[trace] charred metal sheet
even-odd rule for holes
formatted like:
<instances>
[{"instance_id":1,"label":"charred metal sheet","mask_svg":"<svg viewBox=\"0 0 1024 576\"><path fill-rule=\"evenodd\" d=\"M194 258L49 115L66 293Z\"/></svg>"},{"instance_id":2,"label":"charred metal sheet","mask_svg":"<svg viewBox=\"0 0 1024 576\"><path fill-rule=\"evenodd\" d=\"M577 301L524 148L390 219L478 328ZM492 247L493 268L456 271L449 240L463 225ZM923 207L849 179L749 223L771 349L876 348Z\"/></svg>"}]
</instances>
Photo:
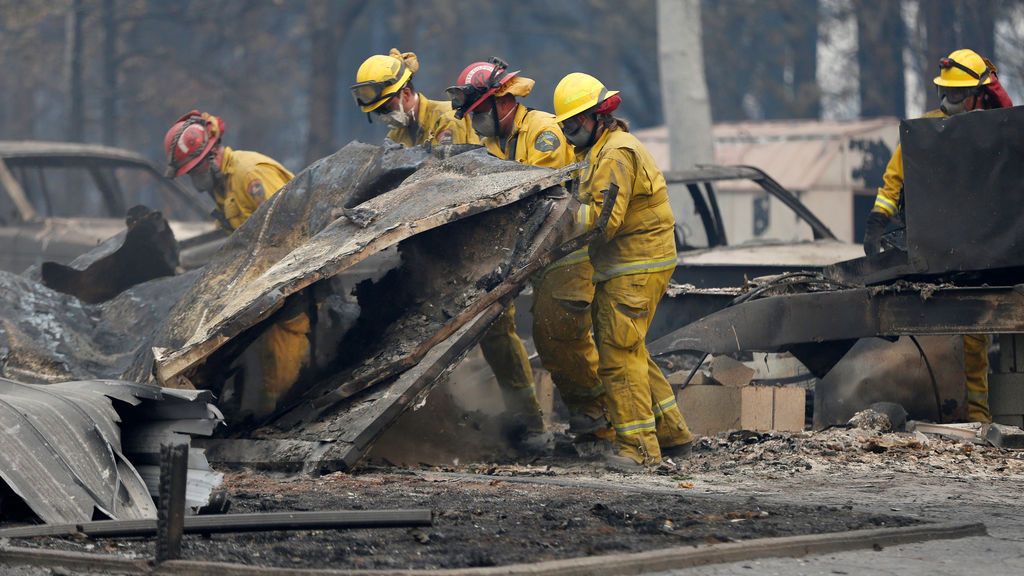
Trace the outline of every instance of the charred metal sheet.
<instances>
[{"instance_id":1,"label":"charred metal sheet","mask_svg":"<svg viewBox=\"0 0 1024 576\"><path fill-rule=\"evenodd\" d=\"M41 383L100 378L133 379L127 374L134 365L149 355L149 345L152 334L164 321L179 296L197 277L198 272L158 279L130 288L112 299L97 305L85 304L73 296L56 292L30 279L0 270L0 376L24 382Z\"/></svg>"},{"instance_id":2,"label":"charred metal sheet","mask_svg":"<svg viewBox=\"0 0 1024 576\"><path fill-rule=\"evenodd\" d=\"M205 414L215 419L220 414L208 404L210 393L164 390L152 386L113 381L85 381L45 385L27 384L0 378L0 423L5 431L0 457L0 477L43 522L50 523L86 522L97 513L115 519L155 518L156 509L145 481L133 465L132 458L144 460L148 450L130 445L138 423L151 423L155 412L149 409L153 403L167 403L160 412L173 416L174 406L188 406L184 414L196 414L196 403L206 408ZM190 429L188 417L167 420L170 429ZM201 473L213 473L198 453L194 468Z\"/></svg>"},{"instance_id":3,"label":"charred metal sheet","mask_svg":"<svg viewBox=\"0 0 1024 576\"><path fill-rule=\"evenodd\" d=\"M916 273L910 263L907 252L895 249L885 251L872 256L867 256L839 262L825 267L824 274L827 278L840 283L854 285L872 285L890 281L897 278L911 276Z\"/></svg>"},{"instance_id":4,"label":"charred metal sheet","mask_svg":"<svg viewBox=\"0 0 1024 576\"><path fill-rule=\"evenodd\" d=\"M333 276L381 250L432 228L519 200L565 181L570 170L555 171L496 160L481 149L446 158L436 158L423 149L382 148L354 143L311 166L265 204L229 239L222 251L178 305L154 343L156 375L161 382L171 383L240 333L264 320L283 305L285 298L316 282ZM358 208L362 216L354 221L344 213Z\"/></svg>"},{"instance_id":5,"label":"charred metal sheet","mask_svg":"<svg viewBox=\"0 0 1024 576\"><path fill-rule=\"evenodd\" d=\"M862 288L768 297L741 303L712 314L661 338L648 346L653 354L690 350L719 354L743 351L785 351L794 345L854 339L875 336L895 336L919 334L1009 333L1024 331L1024 292L1011 287L993 288L948 288L932 285L916 286L897 291L896 286L890 291Z\"/></svg>"},{"instance_id":6,"label":"charred metal sheet","mask_svg":"<svg viewBox=\"0 0 1024 576\"><path fill-rule=\"evenodd\" d=\"M40 274L43 284L56 291L75 296L84 302L95 303L106 301L132 286L157 278L174 275L179 263L179 252L177 243L169 225L160 212L151 211L144 206L135 206L128 211L125 231L105 242L101 246L66 265L53 262L45 262L41 265Z\"/></svg>"},{"instance_id":7,"label":"charred metal sheet","mask_svg":"<svg viewBox=\"0 0 1024 576\"><path fill-rule=\"evenodd\" d=\"M869 285L900 278L947 276L954 273L996 271L1024 267L1024 229L1019 224L1024 215L1017 200L1024 192L1024 166L1018 160L1024 152L1024 109L1014 108L980 111L943 118L922 118L900 122L900 138L903 155L906 252L891 249L876 256L843 262L829 269L826 274L839 281ZM983 277L974 284L1004 282L1008 280ZM1009 282L1020 280L1018 270Z\"/></svg>"},{"instance_id":8,"label":"charred metal sheet","mask_svg":"<svg viewBox=\"0 0 1024 576\"><path fill-rule=\"evenodd\" d=\"M900 123L900 137L903 154L907 240L910 262L918 272L933 274L957 271L973 271L1024 266L1024 228L1020 224L1024 216L1019 198L1024 194L1024 163L1019 161L1024 155L1024 108L1012 108L976 112L944 118L907 120Z\"/></svg>"}]
</instances>

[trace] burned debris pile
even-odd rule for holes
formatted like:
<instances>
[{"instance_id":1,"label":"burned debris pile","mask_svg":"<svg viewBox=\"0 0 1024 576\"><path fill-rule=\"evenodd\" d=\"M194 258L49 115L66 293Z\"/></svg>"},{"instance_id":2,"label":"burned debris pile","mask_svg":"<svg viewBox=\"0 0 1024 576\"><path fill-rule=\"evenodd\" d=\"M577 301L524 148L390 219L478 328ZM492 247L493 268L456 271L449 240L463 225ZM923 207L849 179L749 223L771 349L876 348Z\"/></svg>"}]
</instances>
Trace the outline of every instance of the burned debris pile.
<instances>
[{"instance_id":1,"label":"burned debris pile","mask_svg":"<svg viewBox=\"0 0 1024 576\"><path fill-rule=\"evenodd\" d=\"M570 235L575 199L562 188L572 168L553 170L498 160L471 146L402 149L353 143L309 167L263 205L227 241L206 267L181 275L145 281L93 305L20 276L2 275L4 307L13 310L0 329L3 354L2 375L36 383L95 378L119 378L140 383L213 392L231 425L223 442L239 441L230 449L246 453L255 441L295 441L315 469L349 468L364 454L373 440L475 344L491 321L543 265L555 259ZM251 346L280 316L300 310L312 318L311 361L296 384L267 411L252 408L261 390L258 374L247 372ZM67 273L81 275L115 257L139 224L121 241L102 246ZM151 224L152 214L138 221Z\"/></svg>"}]
</instances>

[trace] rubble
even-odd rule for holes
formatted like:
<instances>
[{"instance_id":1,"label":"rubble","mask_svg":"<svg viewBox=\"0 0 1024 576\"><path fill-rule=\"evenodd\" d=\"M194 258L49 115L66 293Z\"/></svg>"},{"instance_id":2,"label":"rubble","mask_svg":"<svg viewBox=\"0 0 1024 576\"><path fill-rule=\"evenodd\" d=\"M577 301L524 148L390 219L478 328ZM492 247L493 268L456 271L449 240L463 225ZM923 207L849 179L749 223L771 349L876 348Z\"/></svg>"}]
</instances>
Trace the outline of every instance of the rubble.
<instances>
[{"instance_id":1,"label":"rubble","mask_svg":"<svg viewBox=\"0 0 1024 576\"><path fill-rule=\"evenodd\" d=\"M742 541L760 537L839 532L855 529L917 525L921 521L892 513L882 514L816 506L775 505L748 498L706 498L684 490L649 489L583 482L545 483L546 477L519 480L497 476L446 475L429 472L382 471L352 475L336 473L314 478L277 479L250 473L229 474L224 483L241 513L263 513L290 510L343 508L367 514L398 501L435 510L433 527L414 529L351 530L341 535L328 529L289 533L286 540L278 533L191 535L183 539L182 559L239 563L250 566L395 570L470 568L655 550L671 547ZM88 545L121 557L146 556L152 544L149 539L114 539L35 538L10 540L13 545L83 552Z\"/></svg>"},{"instance_id":2,"label":"rubble","mask_svg":"<svg viewBox=\"0 0 1024 576\"><path fill-rule=\"evenodd\" d=\"M700 439L689 458L678 463L678 472L684 474L699 475L711 472L765 478L792 476L812 471L817 474L843 474L849 472L904 473L976 479L1011 478L1024 472L1024 460L1017 459L1001 449L919 432L885 433L860 429L833 428L820 432L723 434Z\"/></svg>"},{"instance_id":3,"label":"rubble","mask_svg":"<svg viewBox=\"0 0 1024 576\"><path fill-rule=\"evenodd\" d=\"M1024 430L1015 426L1008 426L996 423L990 423L985 429L984 435L986 440L994 446L999 448L1019 450L1024 448Z\"/></svg>"},{"instance_id":4,"label":"rubble","mask_svg":"<svg viewBox=\"0 0 1024 576\"><path fill-rule=\"evenodd\" d=\"M39 271L39 277L44 285L61 293L73 295L83 302L94 304L108 300L132 286L157 278L175 275L179 265L179 247L169 224L160 212L151 211L146 206L135 206L128 211L126 222L127 229L104 242L95 249L75 259L68 265L52 262L43 262Z\"/></svg>"},{"instance_id":5,"label":"rubble","mask_svg":"<svg viewBox=\"0 0 1024 576\"><path fill-rule=\"evenodd\" d=\"M847 424L852 427L881 432L901 432L906 430L907 424L907 412L898 404L887 402L879 402L872 405L868 408L856 413Z\"/></svg>"}]
</instances>

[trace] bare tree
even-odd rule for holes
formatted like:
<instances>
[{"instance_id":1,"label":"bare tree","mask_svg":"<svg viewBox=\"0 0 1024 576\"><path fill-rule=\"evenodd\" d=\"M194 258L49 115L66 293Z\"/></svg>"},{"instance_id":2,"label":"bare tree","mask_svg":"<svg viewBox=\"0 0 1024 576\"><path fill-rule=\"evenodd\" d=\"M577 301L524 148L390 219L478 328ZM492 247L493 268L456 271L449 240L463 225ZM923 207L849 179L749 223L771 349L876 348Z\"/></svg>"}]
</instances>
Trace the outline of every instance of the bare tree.
<instances>
[{"instance_id":1,"label":"bare tree","mask_svg":"<svg viewBox=\"0 0 1024 576\"><path fill-rule=\"evenodd\" d=\"M84 102L85 98L83 80L83 22L85 18L85 9L83 0L73 0L66 18L66 68L67 90L66 94L67 128L67 140L79 142L84 140Z\"/></svg>"},{"instance_id":2,"label":"bare tree","mask_svg":"<svg viewBox=\"0 0 1024 576\"><path fill-rule=\"evenodd\" d=\"M862 117L894 116L905 117L905 77L903 59L903 49L906 44L907 35L900 8L900 3L893 1L880 2L876 0L854 0L854 6L857 18L858 38L857 58L860 72L859 85Z\"/></svg>"},{"instance_id":3,"label":"bare tree","mask_svg":"<svg viewBox=\"0 0 1024 576\"><path fill-rule=\"evenodd\" d=\"M661 89L664 114L669 133L671 170L680 170L699 164L712 162L713 148L710 107L704 69L704 61L701 40L700 0L659 0L657 5L658 16L659 65L661 77Z\"/></svg>"},{"instance_id":4,"label":"bare tree","mask_svg":"<svg viewBox=\"0 0 1024 576\"><path fill-rule=\"evenodd\" d=\"M338 59L344 35L361 12L364 3L353 0L342 2L331 0L310 0L307 8L309 33L311 37L311 61L310 72L309 117L305 159L308 164L335 151L334 130L337 118L338 84Z\"/></svg>"},{"instance_id":5,"label":"bare tree","mask_svg":"<svg viewBox=\"0 0 1024 576\"><path fill-rule=\"evenodd\" d=\"M819 119L821 112L821 92L817 81L819 5L818 0L792 0L788 3L787 26L789 33L793 74L792 85L792 92L789 103L789 117Z\"/></svg>"},{"instance_id":6,"label":"bare tree","mask_svg":"<svg viewBox=\"0 0 1024 576\"><path fill-rule=\"evenodd\" d=\"M103 143L111 146L116 144L116 129L117 125L116 112L118 84L117 79L118 71L117 30L116 9L115 0L103 0L102 7L102 18L104 34L103 55L102 122L102 139Z\"/></svg>"}]
</instances>

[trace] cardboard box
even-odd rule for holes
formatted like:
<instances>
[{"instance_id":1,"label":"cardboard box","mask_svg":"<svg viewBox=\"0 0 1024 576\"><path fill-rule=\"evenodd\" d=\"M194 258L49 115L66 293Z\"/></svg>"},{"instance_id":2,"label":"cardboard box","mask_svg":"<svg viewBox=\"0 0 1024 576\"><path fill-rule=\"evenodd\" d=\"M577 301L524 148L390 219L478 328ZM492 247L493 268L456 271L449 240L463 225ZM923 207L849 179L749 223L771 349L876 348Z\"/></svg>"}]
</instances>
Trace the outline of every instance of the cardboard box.
<instances>
[{"instance_id":1,"label":"cardboard box","mask_svg":"<svg viewBox=\"0 0 1024 576\"><path fill-rule=\"evenodd\" d=\"M677 401L689 428L693 433L709 435L722 431L740 428L741 408L741 389L714 385L691 385L683 389L677 396Z\"/></svg>"},{"instance_id":2,"label":"cardboard box","mask_svg":"<svg viewBox=\"0 0 1024 576\"><path fill-rule=\"evenodd\" d=\"M677 398L681 410L691 431L698 434L710 435L731 430L742 429L761 431L801 431L804 427L806 390L799 387L771 387L753 386L737 387L714 385L691 385L679 392Z\"/></svg>"},{"instance_id":3,"label":"cardboard box","mask_svg":"<svg viewBox=\"0 0 1024 576\"><path fill-rule=\"evenodd\" d=\"M755 374L755 370L742 363L730 357L722 355L713 357L709 367L711 379L724 386L739 388L747 386L750 384Z\"/></svg>"}]
</instances>

